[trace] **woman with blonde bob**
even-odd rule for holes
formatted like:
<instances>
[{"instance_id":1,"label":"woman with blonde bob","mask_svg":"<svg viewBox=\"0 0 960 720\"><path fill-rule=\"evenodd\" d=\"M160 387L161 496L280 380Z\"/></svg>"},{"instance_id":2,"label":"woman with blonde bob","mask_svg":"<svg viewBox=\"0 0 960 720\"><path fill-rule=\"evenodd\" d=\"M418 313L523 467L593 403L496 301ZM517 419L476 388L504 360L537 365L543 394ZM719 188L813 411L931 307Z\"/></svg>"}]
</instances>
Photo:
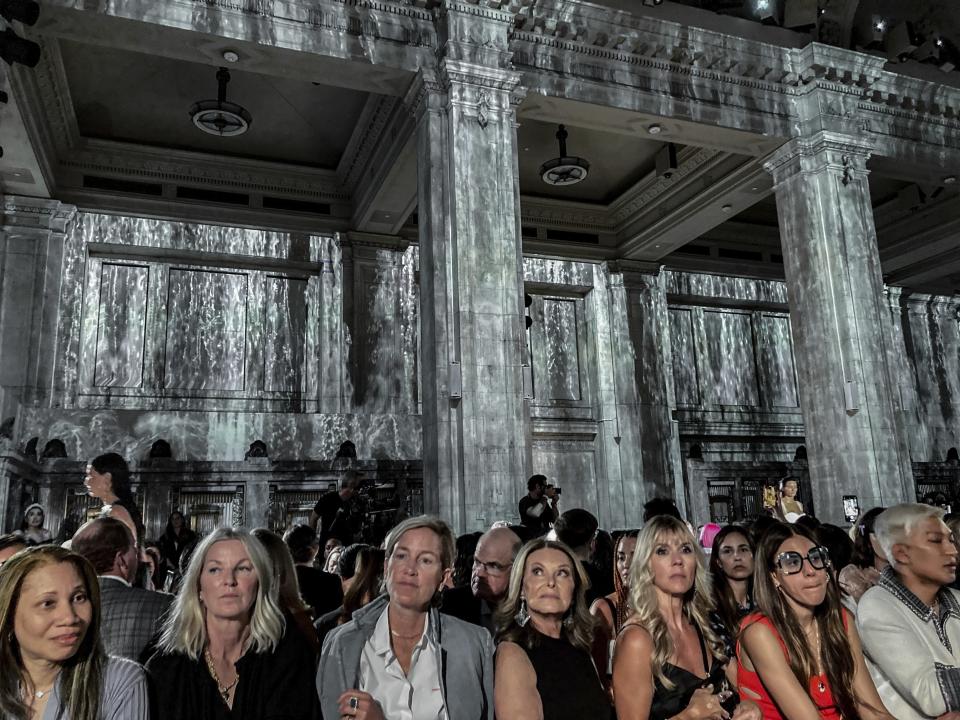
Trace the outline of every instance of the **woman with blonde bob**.
<instances>
[{"instance_id":1,"label":"woman with blonde bob","mask_svg":"<svg viewBox=\"0 0 960 720\"><path fill-rule=\"evenodd\" d=\"M42 546L22 551L4 563L0 571L0 718L7 720L37 720L42 717L63 720L146 720L149 716L146 678L141 668L131 661L106 656L100 636L100 594L96 572L83 557L56 546Z\"/></svg>"},{"instance_id":2,"label":"woman with blonde bob","mask_svg":"<svg viewBox=\"0 0 960 720\"><path fill-rule=\"evenodd\" d=\"M420 516L405 519L390 531L385 540L385 594L353 613L352 620L332 630L325 640L316 680L325 719L394 720L401 718L448 718L452 720L493 720L492 685L492 641L487 630L438 612L440 592L452 572L454 557L454 538L450 527L436 517Z\"/></svg>"},{"instance_id":3,"label":"woman with blonde bob","mask_svg":"<svg viewBox=\"0 0 960 720\"><path fill-rule=\"evenodd\" d=\"M202 541L192 555L175 602L164 625L158 652L146 663L156 689L156 718L188 718L192 720L310 718L319 718L319 704L312 683L316 657L303 637L284 617L278 603L278 586L267 552L251 533L235 528L219 528Z\"/></svg>"},{"instance_id":4,"label":"woman with blonde bob","mask_svg":"<svg viewBox=\"0 0 960 720\"><path fill-rule=\"evenodd\" d=\"M736 668L724 654L723 641L712 631L709 616L713 608L710 580L702 550L683 521L670 516L655 516L640 532L630 573L629 605L633 613L624 625L617 640L613 670L613 690L618 720L725 720L731 716L737 720L760 720L759 707L750 702L737 703L736 694L730 689L736 686Z\"/></svg>"},{"instance_id":5,"label":"woman with blonde bob","mask_svg":"<svg viewBox=\"0 0 960 720\"><path fill-rule=\"evenodd\" d=\"M496 616L497 640L495 699L496 717L514 720L608 720L612 709L590 654L593 637L594 620L586 600L586 592L589 582L583 567L570 548L562 542L538 538L522 547L514 562L507 596Z\"/></svg>"}]
</instances>

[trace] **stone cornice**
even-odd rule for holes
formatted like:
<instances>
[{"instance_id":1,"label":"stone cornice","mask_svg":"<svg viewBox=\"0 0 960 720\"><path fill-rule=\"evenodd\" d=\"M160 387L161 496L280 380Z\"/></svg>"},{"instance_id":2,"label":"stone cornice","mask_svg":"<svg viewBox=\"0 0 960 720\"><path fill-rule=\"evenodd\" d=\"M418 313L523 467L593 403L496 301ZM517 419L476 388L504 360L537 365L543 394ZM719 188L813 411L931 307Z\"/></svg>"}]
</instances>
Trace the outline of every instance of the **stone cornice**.
<instances>
[{"instance_id":1,"label":"stone cornice","mask_svg":"<svg viewBox=\"0 0 960 720\"><path fill-rule=\"evenodd\" d=\"M351 194L356 190L364 170L368 166L381 139L386 133L387 126L394 115L399 101L397 98L371 95L358 122L356 131L349 142L337 171L338 178Z\"/></svg>"},{"instance_id":2,"label":"stone cornice","mask_svg":"<svg viewBox=\"0 0 960 720\"><path fill-rule=\"evenodd\" d=\"M612 233L614 229L608 209L584 203L521 196L521 223L550 227L571 228L601 233Z\"/></svg>"},{"instance_id":3,"label":"stone cornice","mask_svg":"<svg viewBox=\"0 0 960 720\"><path fill-rule=\"evenodd\" d=\"M884 292L889 306L893 309L905 310L911 314L924 315L932 314L936 316L956 320L960 315L960 296L946 296L912 292L896 286L884 286Z\"/></svg>"},{"instance_id":4,"label":"stone cornice","mask_svg":"<svg viewBox=\"0 0 960 720\"><path fill-rule=\"evenodd\" d=\"M15 228L19 230L34 230L58 232L65 232L67 226L77 214L77 208L59 201L17 196L4 196L2 202L3 224L4 228Z\"/></svg>"},{"instance_id":5,"label":"stone cornice","mask_svg":"<svg viewBox=\"0 0 960 720\"><path fill-rule=\"evenodd\" d=\"M771 154L763 163L765 169L773 175L776 183L798 172L818 171L825 166L843 173L846 181L866 175L866 162L875 147L872 139L864 135L856 136L825 131L820 131L808 137L793 138Z\"/></svg>"},{"instance_id":6,"label":"stone cornice","mask_svg":"<svg viewBox=\"0 0 960 720\"><path fill-rule=\"evenodd\" d=\"M144 181L196 184L236 189L246 192L276 193L334 202L349 202L349 195L345 193L334 171L297 168L279 163L213 156L203 153L173 150L98 140L87 140L81 149L60 160L61 168L87 174L101 174L124 177Z\"/></svg>"},{"instance_id":7,"label":"stone cornice","mask_svg":"<svg viewBox=\"0 0 960 720\"><path fill-rule=\"evenodd\" d=\"M688 147L681 150L677 168L670 177L658 176L655 173L643 179L612 203L610 207L612 219L616 226L621 227L650 209L650 205L671 191L676 189L677 185L712 161L720 157L723 153L707 148L692 148Z\"/></svg>"},{"instance_id":8,"label":"stone cornice","mask_svg":"<svg viewBox=\"0 0 960 720\"><path fill-rule=\"evenodd\" d=\"M401 253L405 251L412 243L404 237L399 236L349 231L340 235L338 241L341 248L362 248L385 249Z\"/></svg>"}]
</instances>

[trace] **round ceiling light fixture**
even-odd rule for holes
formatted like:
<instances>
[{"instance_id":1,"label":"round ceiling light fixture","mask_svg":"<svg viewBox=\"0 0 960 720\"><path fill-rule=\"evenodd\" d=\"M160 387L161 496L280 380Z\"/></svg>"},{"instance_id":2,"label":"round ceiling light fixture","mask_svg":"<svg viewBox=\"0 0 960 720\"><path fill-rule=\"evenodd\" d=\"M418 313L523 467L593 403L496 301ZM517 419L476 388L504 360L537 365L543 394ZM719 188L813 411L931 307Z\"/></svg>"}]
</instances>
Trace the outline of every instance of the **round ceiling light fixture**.
<instances>
[{"instance_id":1,"label":"round ceiling light fixture","mask_svg":"<svg viewBox=\"0 0 960 720\"><path fill-rule=\"evenodd\" d=\"M663 130L662 125L655 123L648 126L647 130L648 134L655 135L661 134Z\"/></svg>"},{"instance_id":2,"label":"round ceiling light fixture","mask_svg":"<svg viewBox=\"0 0 960 720\"><path fill-rule=\"evenodd\" d=\"M230 80L230 72L224 67L220 67L216 75L218 83L218 100L206 100L197 102L191 107L190 115L195 126L202 131L211 135L222 137L234 137L244 134L249 128L252 122L252 116L246 109L239 105L226 100L226 87Z\"/></svg>"},{"instance_id":3,"label":"round ceiling light fixture","mask_svg":"<svg viewBox=\"0 0 960 720\"><path fill-rule=\"evenodd\" d=\"M568 135L565 126L561 124L555 136L559 144L559 157L549 160L541 165L539 173L543 182L555 186L567 186L579 183L585 179L589 173L590 163L582 158L567 155L566 142Z\"/></svg>"},{"instance_id":4,"label":"round ceiling light fixture","mask_svg":"<svg viewBox=\"0 0 960 720\"><path fill-rule=\"evenodd\" d=\"M223 60L229 63L237 63L240 58L239 54L234 50L227 49L223 51L222 56Z\"/></svg>"}]
</instances>

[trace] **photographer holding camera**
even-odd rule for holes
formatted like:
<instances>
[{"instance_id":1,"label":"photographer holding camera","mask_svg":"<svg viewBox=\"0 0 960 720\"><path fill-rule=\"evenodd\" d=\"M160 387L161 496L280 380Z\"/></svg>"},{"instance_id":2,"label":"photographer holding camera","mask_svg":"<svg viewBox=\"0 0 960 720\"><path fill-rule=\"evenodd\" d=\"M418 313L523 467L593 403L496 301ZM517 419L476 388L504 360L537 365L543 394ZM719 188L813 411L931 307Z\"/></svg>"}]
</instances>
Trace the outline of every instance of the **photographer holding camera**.
<instances>
[{"instance_id":1,"label":"photographer holding camera","mask_svg":"<svg viewBox=\"0 0 960 720\"><path fill-rule=\"evenodd\" d=\"M547 479L544 475L535 474L527 482L528 494L521 498L519 502L519 509L520 521L523 526L529 529L533 536L542 535L549 531L552 523L560 516L557 506L561 490L547 483Z\"/></svg>"}]
</instances>

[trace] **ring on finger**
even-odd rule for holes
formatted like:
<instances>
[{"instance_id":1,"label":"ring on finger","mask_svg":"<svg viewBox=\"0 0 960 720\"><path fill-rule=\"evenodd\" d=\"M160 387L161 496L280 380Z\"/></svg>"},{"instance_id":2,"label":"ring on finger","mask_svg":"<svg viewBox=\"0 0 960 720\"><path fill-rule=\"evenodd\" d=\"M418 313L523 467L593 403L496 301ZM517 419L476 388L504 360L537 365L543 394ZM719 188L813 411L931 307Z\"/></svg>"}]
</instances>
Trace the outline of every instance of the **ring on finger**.
<instances>
[{"instance_id":1,"label":"ring on finger","mask_svg":"<svg viewBox=\"0 0 960 720\"><path fill-rule=\"evenodd\" d=\"M348 704L349 708L355 711L359 708L359 704L360 702L359 698L355 696L350 696Z\"/></svg>"}]
</instances>

